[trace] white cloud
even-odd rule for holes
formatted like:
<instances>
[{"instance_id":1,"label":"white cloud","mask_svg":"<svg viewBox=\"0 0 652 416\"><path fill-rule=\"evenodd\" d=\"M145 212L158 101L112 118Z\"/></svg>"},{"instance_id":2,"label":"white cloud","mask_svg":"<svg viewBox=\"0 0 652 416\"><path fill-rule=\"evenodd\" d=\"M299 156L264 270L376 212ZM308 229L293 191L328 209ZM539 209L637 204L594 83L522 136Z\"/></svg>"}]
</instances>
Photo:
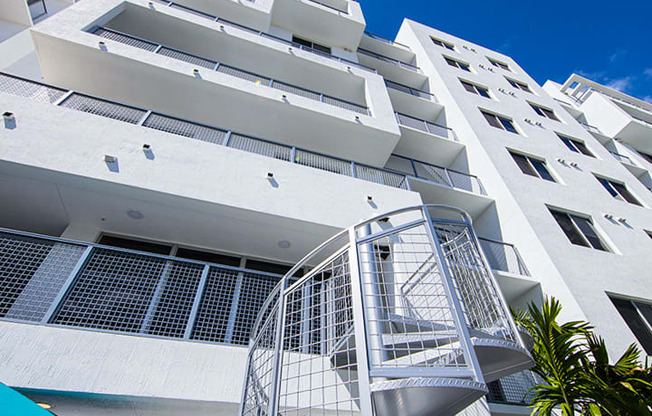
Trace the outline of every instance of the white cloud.
<instances>
[{"instance_id":1,"label":"white cloud","mask_svg":"<svg viewBox=\"0 0 652 416\"><path fill-rule=\"evenodd\" d=\"M632 79L633 78L629 76L621 78L609 80L606 84L607 87L614 89L621 92L625 92L627 90L631 87Z\"/></svg>"}]
</instances>

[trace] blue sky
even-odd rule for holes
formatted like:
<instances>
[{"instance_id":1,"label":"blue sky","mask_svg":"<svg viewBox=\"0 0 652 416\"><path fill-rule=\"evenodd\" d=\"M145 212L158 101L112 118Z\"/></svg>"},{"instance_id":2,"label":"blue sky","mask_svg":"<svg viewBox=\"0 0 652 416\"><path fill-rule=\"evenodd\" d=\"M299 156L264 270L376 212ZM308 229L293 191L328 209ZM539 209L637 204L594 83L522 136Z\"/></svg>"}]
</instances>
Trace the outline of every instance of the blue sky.
<instances>
[{"instance_id":1,"label":"blue sky","mask_svg":"<svg viewBox=\"0 0 652 416\"><path fill-rule=\"evenodd\" d=\"M600 0L561 1L555 0L540 1L514 0L494 1L464 0L359 0L367 22L367 30L393 40L404 17L414 20L475 43L511 56L541 85L548 79L562 83L573 72L652 103L652 0L623 0L616 2Z\"/></svg>"}]
</instances>

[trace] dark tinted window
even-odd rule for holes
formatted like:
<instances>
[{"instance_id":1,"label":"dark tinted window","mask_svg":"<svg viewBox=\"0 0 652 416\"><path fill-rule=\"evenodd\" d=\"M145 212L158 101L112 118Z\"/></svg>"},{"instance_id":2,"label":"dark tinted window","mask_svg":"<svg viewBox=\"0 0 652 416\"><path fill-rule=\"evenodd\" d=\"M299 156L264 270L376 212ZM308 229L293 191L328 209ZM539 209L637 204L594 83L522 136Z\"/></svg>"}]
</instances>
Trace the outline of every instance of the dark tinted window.
<instances>
[{"instance_id":1,"label":"dark tinted window","mask_svg":"<svg viewBox=\"0 0 652 416\"><path fill-rule=\"evenodd\" d=\"M555 182L554 178L552 176L547 169L547 168L544 162L539 160L534 159L530 159L530 161L542 179L550 181Z\"/></svg>"},{"instance_id":2,"label":"dark tinted window","mask_svg":"<svg viewBox=\"0 0 652 416\"><path fill-rule=\"evenodd\" d=\"M575 226L569 215L566 213L551 210L551 213L559 225L562 230L566 235L572 244L589 247L589 245L582 236L579 231Z\"/></svg>"},{"instance_id":3,"label":"dark tinted window","mask_svg":"<svg viewBox=\"0 0 652 416\"><path fill-rule=\"evenodd\" d=\"M196 260L204 262L221 264L230 266L235 267L239 267L240 263L240 257L231 256L215 253L196 250L185 248L178 248L176 253L176 257L184 258L189 259Z\"/></svg>"},{"instance_id":4,"label":"dark tinted window","mask_svg":"<svg viewBox=\"0 0 652 416\"><path fill-rule=\"evenodd\" d=\"M290 270L292 266L283 265L279 264L256 260L247 259L246 264L247 269L262 271L275 274L284 275Z\"/></svg>"},{"instance_id":5,"label":"dark tinted window","mask_svg":"<svg viewBox=\"0 0 652 416\"><path fill-rule=\"evenodd\" d=\"M528 175L537 177L538 176L533 168L528 161L528 159L524 156L516 154L511 154L513 158L523 173L528 174Z\"/></svg>"},{"instance_id":6,"label":"dark tinted window","mask_svg":"<svg viewBox=\"0 0 652 416\"><path fill-rule=\"evenodd\" d=\"M147 252L165 255L169 255L171 250L171 245L136 240L127 238L107 235L103 235L100 239L98 243L104 245L127 249Z\"/></svg>"},{"instance_id":7,"label":"dark tinted window","mask_svg":"<svg viewBox=\"0 0 652 416\"><path fill-rule=\"evenodd\" d=\"M611 297L610 298L612 302L633 333L636 338L643 347L647 354L652 354L652 333L650 332L649 325L652 325L652 306L641 302Z\"/></svg>"}]
</instances>

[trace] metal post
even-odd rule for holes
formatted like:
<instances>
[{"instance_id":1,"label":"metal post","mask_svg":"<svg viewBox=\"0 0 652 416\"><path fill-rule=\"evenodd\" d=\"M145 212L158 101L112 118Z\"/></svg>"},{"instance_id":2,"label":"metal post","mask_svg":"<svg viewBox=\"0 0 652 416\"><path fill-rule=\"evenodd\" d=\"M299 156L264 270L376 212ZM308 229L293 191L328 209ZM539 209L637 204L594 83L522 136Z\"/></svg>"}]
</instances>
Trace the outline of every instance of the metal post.
<instances>
[{"instance_id":1,"label":"metal post","mask_svg":"<svg viewBox=\"0 0 652 416\"><path fill-rule=\"evenodd\" d=\"M42 324L48 324L58 309L60 304L68 292L75 280L77 276L87 262L93 249L93 246L88 246L81 256L77 263L61 288L41 321Z\"/></svg>"},{"instance_id":2,"label":"metal post","mask_svg":"<svg viewBox=\"0 0 652 416\"><path fill-rule=\"evenodd\" d=\"M416 165L414 159L409 159L415 176L417 178L419 178L418 171L417 172Z\"/></svg>"},{"instance_id":3,"label":"metal post","mask_svg":"<svg viewBox=\"0 0 652 416\"><path fill-rule=\"evenodd\" d=\"M353 178L357 178L356 165L354 161L352 161L351 164L351 175Z\"/></svg>"},{"instance_id":4,"label":"metal post","mask_svg":"<svg viewBox=\"0 0 652 416\"><path fill-rule=\"evenodd\" d=\"M74 92L73 90L69 90L57 100L53 103L53 105L58 106L60 105L71 96Z\"/></svg>"},{"instance_id":5,"label":"metal post","mask_svg":"<svg viewBox=\"0 0 652 416\"><path fill-rule=\"evenodd\" d=\"M220 62L216 62L215 66L213 68L214 71L218 71L219 65L220 67Z\"/></svg>"},{"instance_id":6,"label":"metal post","mask_svg":"<svg viewBox=\"0 0 652 416\"><path fill-rule=\"evenodd\" d=\"M157 309L164 290L167 284L172 267L172 261L166 261L159 279L156 286L144 318L139 329L139 333L144 334L148 331Z\"/></svg>"},{"instance_id":7,"label":"metal post","mask_svg":"<svg viewBox=\"0 0 652 416\"><path fill-rule=\"evenodd\" d=\"M226 134L222 144L226 147L228 147L229 143L232 133L232 131L228 131Z\"/></svg>"},{"instance_id":8,"label":"metal post","mask_svg":"<svg viewBox=\"0 0 652 416\"><path fill-rule=\"evenodd\" d=\"M200 279L191 310L189 315L184 334L183 339L190 339L195 325L197 315L207 280L210 268L210 265L205 265Z\"/></svg>"},{"instance_id":9,"label":"metal post","mask_svg":"<svg viewBox=\"0 0 652 416\"><path fill-rule=\"evenodd\" d=\"M161 45L160 43L153 52L153 53L158 54L159 52L163 47L162 43Z\"/></svg>"},{"instance_id":10,"label":"metal post","mask_svg":"<svg viewBox=\"0 0 652 416\"><path fill-rule=\"evenodd\" d=\"M449 171L447 168L443 168L450 185L451 188L453 188L455 187Z\"/></svg>"},{"instance_id":11,"label":"metal post","mask_svg":"<svg viewBox=\"0 0 652 416\"><path fill-rule=\"evenodd\" d=\"M428 124L425 120L422 120L425 126L426 130L429 134L433 134L430 130Z\"/></svg>"},{"instance_id":12,"label":"metal post","mask_svg":"<svg viewBox=\"0 0 652 416\"><path fill-rule=\"evenodd\" d=\"M229 317L227 323L227 327L225 333L225 337L224 342L228 344L232 342L233 335L236 321L238 309L240 301L240 296L243 284L244 276L244 272L238 272L237 278L233 296L230 308Z\"/></svg>"},{"instance_id":13,"label":"metal post","mask_svg":"<svg viewBox=\"0 0 652 416\"><path fill-rule=\"evenodd\" d=\"M274 346L275 346L275 353L272 366L273 372L269 402L268 415L278 415L280 384L281 384L282 375L281 368L282 364L283 344L286 316L286 291L288 283L288 279L283 279L279 289L278 308L277 310L276 335Z\"/></svg>"},{"instance_id":14,"label":"metal post","mask_svg":"<svg viewBox=\"0 0 652 416\"><path fill-rule=\"evenodd\" d=\"M271 78L268 86L272 88L273 88L273 86L274 80L272 79Z\"/></svg>"},{"instance_id":15,"label":"metal post","mask_svg":"<svg viewBox=\"0 0 652 416\"><path fill-rule=\"evenodd\" d=\"M151 110L147 110L146 112L137 123L137 125L142 126L150 115L152 114L152 112Z\"/></svg>"},{"instance_id":16,"label":"metal post","mask_svg":"<svg viewBox=\"0 0 652 416\"><path fill-rule=\"evenodd\" d=\"M358 384L360 405L360 415L365 416L373 416L373 408L370 385L371 381L369 371L370 364L369 349L367 345L367 329L365 317L364 297L362 287L362 282L358 257L355 230L351 227L348 232L349 236L349 256L351 279L350 277L351 285L352 309L353 316L356 356L356 361L358 376Z\"/></svg>"},{"instance_id":17,"label":"metal post","mask_svg":"<svg viewBox=\"0 0 652 416\"><path fill-rule=\"evenodd\" d=\"M320 102L324 102L324 94L322 93L320 93Z\"/></svg>"},{"instance_id":18,"label":"metal post","mask_svg":"<svg viewBox=\"0 0 652 416\"><path fill-rule=\"evenodd\" d=\"M296 163L296 150L297 150L295 146L292 146L291 149L290 157L291 159L291 163Z\"/></svg>"},{"instance_id":19,"label":"metal post","mask_svg":"<svg viewBox=\"0 0 652 416\"><path fill-rule=\"evenodd\" d=\"M439 240L428 211L426 207L423 207L423 214L426 220L426 229L431 240L441 274L444 287L451 309L451 313L460 338L460 342L465 356L466 362L470 364L478 382L484 382L484 378L476 355L471 345L471 339L461 305L456 292L452 277Z\"/></svg>"}]
</instances>

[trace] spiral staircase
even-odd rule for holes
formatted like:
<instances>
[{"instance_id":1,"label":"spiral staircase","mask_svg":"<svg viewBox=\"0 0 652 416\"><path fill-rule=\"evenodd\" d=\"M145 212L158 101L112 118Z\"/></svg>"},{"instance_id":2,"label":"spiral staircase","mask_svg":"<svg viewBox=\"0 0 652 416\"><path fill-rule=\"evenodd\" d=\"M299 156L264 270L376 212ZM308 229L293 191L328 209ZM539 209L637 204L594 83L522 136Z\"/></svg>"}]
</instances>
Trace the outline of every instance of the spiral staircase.
<instances>
[{"instance_id":1,"label":"spiral staircase","mask_svg":"<svg viewBox=\"0 0 652 416\"><path fill-rule=\"evenodd\" d=\"M487 393L486 383L531 367L533 362L520 337L476 238L468 215L457 208L429 205L395 211L357 225L336 235L309 254L286 275L266 301L252 330L243 399L240 416L293 415L435 416L456 414ZM310 270L300 278L298 270Z\"/></svg>"}]
</instances>

